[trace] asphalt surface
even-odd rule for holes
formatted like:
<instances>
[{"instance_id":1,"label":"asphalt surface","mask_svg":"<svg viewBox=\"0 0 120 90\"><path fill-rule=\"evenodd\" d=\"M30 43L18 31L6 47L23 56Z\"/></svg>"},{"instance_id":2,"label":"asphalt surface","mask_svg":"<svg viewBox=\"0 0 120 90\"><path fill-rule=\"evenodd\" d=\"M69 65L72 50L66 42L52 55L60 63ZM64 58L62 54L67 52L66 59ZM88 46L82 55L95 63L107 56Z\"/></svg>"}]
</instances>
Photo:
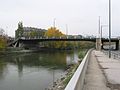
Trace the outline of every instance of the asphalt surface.
<instances>
[{"instance_id":1,"label":"asphalt surface","mask_svg":"<svg viewBox=\"0 0 120 90\"><path fill-rule=\"evenodd\" d=\"M120 90L120 59L118 58L114 58L112 55L112 58L109 58L107 54L100 51L93 50L90 56L90 58L89 62L88 67L85 78L85 82L83 90ZM118 50L117 52L113 52L116 53L120 53Z\"/></svg>"},{"instance_id":2,"label":"asphalt surface","mask_svg":"<svg viewBox=\"0 0 120 90\"><path fill-rule=\"evenodd\" d=\"M102 52L98 51L95 51L95 55L97 59L101 69L103 71L105 78L106 76L107 83L107 87L108 85L111 89L112 90L120 90L120 59L118 58L114 58L112 55L112 58L108 58L108 55L106 55ZM113 51L115 52L113 53L118 53L118 50L117 52Z\"/></svg>"},{"instance_id":3,"label":"asphalt surface","mask_svg":"<svg viewBox=\"0 0 120 90\"><path fill-rule=\"evenodd\" d=\"M94 50L94 51L91 52L90 59L88 65L88 67L85 78L85 83L83 89L84 90L110 90L110 89L107 85L107 81L105 76L103 72L100 67L99 62L98 64L97 58L101 56L101 53Z\"/></svg>"}]
</instances>

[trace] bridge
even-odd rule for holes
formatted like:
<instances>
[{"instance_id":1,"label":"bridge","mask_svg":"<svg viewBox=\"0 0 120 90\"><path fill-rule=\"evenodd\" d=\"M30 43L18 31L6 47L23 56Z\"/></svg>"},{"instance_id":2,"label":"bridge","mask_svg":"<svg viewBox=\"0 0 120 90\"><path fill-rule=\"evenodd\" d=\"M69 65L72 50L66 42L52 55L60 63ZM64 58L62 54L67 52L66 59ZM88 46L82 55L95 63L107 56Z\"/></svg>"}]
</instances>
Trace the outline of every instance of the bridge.
<instances>
[{"instance_id":1,"label":"bridge","mask_svg":"<svg viewBox=\"0 0 120 90\"><path fill-rule=\"evenodd\" d=\"M17 47L24 47L26 44L29 48L29 45L35 46L35 47L39 45L39 42L54 41L87 41L96 42L96 48L103 48L105 42L109 42L109 39L107 38L101 38L103 39L97 38L21 38L17 39L12 42L8 44L8 46ZM116 46L115 44L116 48L114 49L118 50L119 48L119 39L117 38L113 38L112 37L111 42L115 42Z\"/></svg>"}]
</instances>

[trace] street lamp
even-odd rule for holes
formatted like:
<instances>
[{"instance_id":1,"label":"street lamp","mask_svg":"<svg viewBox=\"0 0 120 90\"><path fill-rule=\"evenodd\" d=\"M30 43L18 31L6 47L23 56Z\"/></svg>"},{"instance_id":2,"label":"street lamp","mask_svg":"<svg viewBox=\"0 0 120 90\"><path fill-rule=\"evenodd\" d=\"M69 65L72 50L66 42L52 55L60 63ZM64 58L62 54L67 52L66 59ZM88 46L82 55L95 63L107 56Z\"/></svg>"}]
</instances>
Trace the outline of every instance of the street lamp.
<instances>
[{"instance_id":1,"label":"street lamp","mask_svg":"<svg viewBox=\"0 0 120 90\"><path fill-rule=\"evenodd\" d=\"M101 45L101 49L102 47L102 37L103 27L107 27L109 25L101 25L100 37Z\"/></svg>"},{"instance_id":2,"label":"street lamp","mask_svg":"<svg viewBox=\"0 0 120 90\"><path fill-rule=\"evenodd\" d=\"M109 0L109 58L111 58L111 0Z\"/></svg>"},{"instance_id":3,"label":"street lamp","mask_svg":"<svg viewBox=\"0 0 120 90\"><path fill-rule=\"evenodd\" d=\"M56 21L55 23L56 19L57 18L54 18L53 25L54 29L55 27L55 25Z\"/></svg>"},{"instance_id":4,"label":"street lamp","mask_svg":"<svg viewBox=\"0 0 120 90\"><path fill-rule=\"evenodd\" d=\"M66 23L66 37L68 40L68 25Z\"/></svg>"},{"instance_id":5,"label":"street lamp","mask_svg":"<svg viewBox=\"0 0 120 90\"><path fill-rule=\"evenodd\" d=\"M101 35L100 38L101 36L101 40L102 38L103 27L108 27L108 25L101 25L101 33L100 31Z\"/></svg>"}]
</instances>

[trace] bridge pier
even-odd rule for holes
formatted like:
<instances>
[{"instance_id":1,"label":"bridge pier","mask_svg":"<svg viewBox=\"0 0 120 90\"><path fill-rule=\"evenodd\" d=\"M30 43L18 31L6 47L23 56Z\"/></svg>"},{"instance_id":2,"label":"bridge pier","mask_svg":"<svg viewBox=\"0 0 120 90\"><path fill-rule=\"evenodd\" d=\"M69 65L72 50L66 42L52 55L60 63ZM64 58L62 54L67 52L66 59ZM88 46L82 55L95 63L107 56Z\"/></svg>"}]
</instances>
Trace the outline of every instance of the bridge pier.
<instances>
[{"instance_id":1,"label":"bridge pier","mask_svg":"<svg viewBox=\"0 0 120 90\"><path fill-rule=\"evenodd\" d=\"M40 44L38 43L40 42L19 42L19 46L20 48L29 49L38 49Z\"/></svg>"},{"instance_id":2,"label":"bridge pier","mask_svg":"<svg viewBox=\"0 0 120 90\"><path fill-rule=\"evenodd\" d=\"M116 50L119 50L119 42L116 42Z\"/></svg>"},{"instance_id":3,"label":"bridge pier","mask_svg":"<svg viewBox=\"0 0 120 90\"><path fill-rule=\"evenodd\" d=\"M18 43L17 41L13 46L14 48L17 47Z\"/></svg>"},{"instance_id":4,"label":"bridge pier","mask_svg":"<svg viewBox=\"0 0 120 90\"><path fill-rule=\"evenodd\" d=\"M96 38L96 50L100 51L101 49L101 39L100 38Z\"/></svg>"},{"instance_id":5,"label":"bridge pier","mask_svg":"<svg viewBox=\"0 0 120 90\"><path fill-rule=\"evenodd\" d=\"M25 45L24 44L19 42L18 47L21 48Z\"/></svg>"}]
</instances>

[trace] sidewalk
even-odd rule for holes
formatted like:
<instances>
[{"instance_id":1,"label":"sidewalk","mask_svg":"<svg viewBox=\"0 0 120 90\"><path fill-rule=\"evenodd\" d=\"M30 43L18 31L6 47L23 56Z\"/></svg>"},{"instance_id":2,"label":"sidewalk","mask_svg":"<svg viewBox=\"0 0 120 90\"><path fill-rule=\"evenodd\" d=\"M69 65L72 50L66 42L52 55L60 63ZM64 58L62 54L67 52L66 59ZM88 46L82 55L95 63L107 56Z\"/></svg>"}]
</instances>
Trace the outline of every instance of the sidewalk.
<instances>
[{"instance_id":1,"label":"sidewalk","mask_svg":"<svg viewBox=\"0 0 120 90\"><path fill-rule=\"evenodd\" d=\"M101 69L103 72L106 78L107 82L107 86L108 86L113 90L120 90L120 60L112 59L114 58L109 59L108 56L107 56L103 53L98 51L94 51L95 53L95 55L97 59Z\"/></svg>"},{"instance_id":2,"label":"sidewalk","mask_svg":"<svg viewBox=\"0 0 120 90\"><path fill-rule=\"evenodd\" d=\"M85 78L85 82L83 90L120 90L120 60L112 59L114 58L109 59L108 56L106 56L103 52L97 51L93 50L95 51L92 51L88 66L88 67Z\"/></svg>"}]
</instances>

